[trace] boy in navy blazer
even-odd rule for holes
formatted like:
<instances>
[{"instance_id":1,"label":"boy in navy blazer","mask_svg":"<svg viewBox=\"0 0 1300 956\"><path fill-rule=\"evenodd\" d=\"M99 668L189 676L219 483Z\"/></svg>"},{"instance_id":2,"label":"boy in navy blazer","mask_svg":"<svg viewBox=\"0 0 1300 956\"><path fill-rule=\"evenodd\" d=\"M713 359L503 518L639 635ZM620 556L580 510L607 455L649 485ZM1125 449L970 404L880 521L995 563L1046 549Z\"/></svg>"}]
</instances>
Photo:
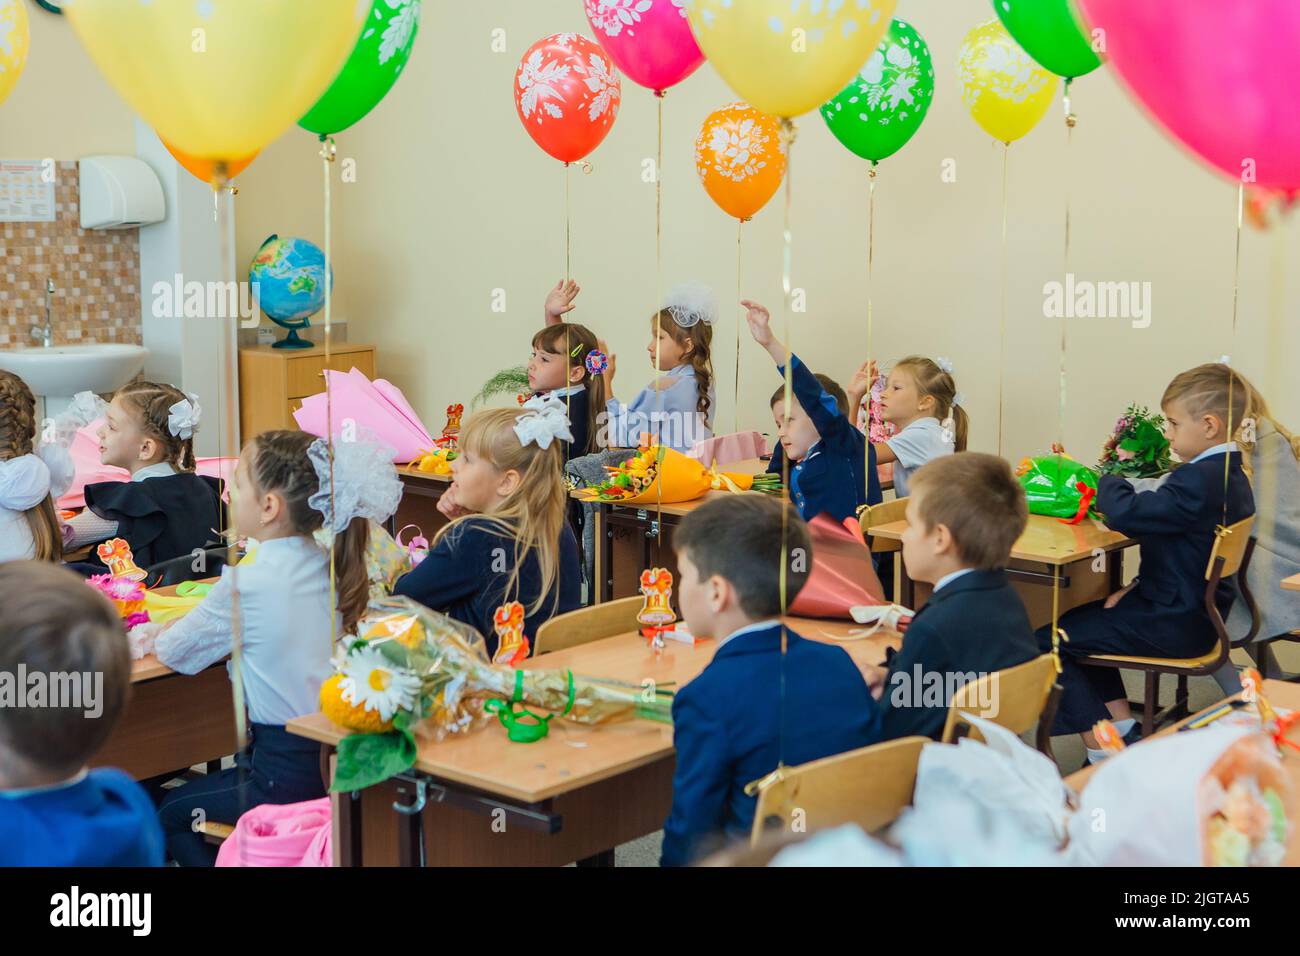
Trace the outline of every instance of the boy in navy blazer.
<instances>
[{"instance_id":1,"label":"boy in navy blazer","mask_svg":"<svg viewBox=\"0 0 1300 956\"><path fill-rule=\"evenodd\" d=\"M768 472L781 474L786 458L790 463L789 496L806 522L825 512L839 522L857 515L860 505L880 503L883 499L879 481L875 450L849 418L848 400L842 388L826 376L814 375L796 356L790 355L791 386L795 400L787 405L784 386L773 395L770 403L780 439L769 464ZM753 339L769 353L784 376L785 351L771 331L769 311L755 302L743 301Z\"/></svg>"},{"instance_id":2,"label":"boy in navy blazer","mask_svg":"<svg viewBox=\"0 0 1300 956\"><path fill-rule=\"evenodd\" d=\"M1060 644L1064 670L1061 681L1064 689L1055 727L1056 734L1082 732L1090 763L1104 758L1091 731L1097 721L1111 718L1117 731L1131 741L1138 735L1118 669L1081 666L1075 659L1093 653L1177 658L1199 656L1212 649L1217 635L1204 608L1205 576L1218 527L1230 525L1254 513L1253 493L1241 465L1241 454L1229 437L1241 423L1248 394L1245 383L1225 365L1214 363L1183 372L1168 385L1161 402L1172 451L1183 461L1155 490L1139 491L1126 479L1103 474L1098 483L1097 507L1109 527L1138 540L1140 552L1139 578L1107 599L1070 610L1059 621L1069 640ZM1215 598L1220 612L1226 616L1234 592L1230 582L1221 582ZM1047 650L1051 645L1051 625L1038 630L1039 646Z\"/></svg>"},{"instance_id":3,"label":"boy in navy blazer","mask_svg":"<svg viewBox=\"0 0 1300 956\"><path fill-rule=\"evenodd\" d=\"M153 803L142 787L121 770L86 767L111 733L128 695L131 665L127 639L115 607L69 570L45 562L23 561L0 564L0 730L0 867L162 866L164 854L163 836ZM33 700L33 687L45 687ZM27 694L26 705L15 698Z\"/></svg>"},{"instance_id":4,"label":"boy in navy blazer","mask_svg":"<svg viewBox=\"0 0 1300 956\"><path fill-rule=\"evenodd\" d=\"M805 583L811 562L811 542L807 528L785 503L757 494L740 494L712 500L686 516L673 535L679 571L678 592L682 615L693 634L718 640L716 654L701 674L677 692L673 706L675 767L672 810L664 828L662 866L687 865L732 840L748 840L757 800L746 788L783 764L796 765L873 744L878 740L878 717L863 675L843 648L805 639L787 628L784 636L779 616ZM790 561L782 595L781 566L784 557Z\"/></svg>"},{"instance_id":5,"label":"boy in navy blazer","mask_svg":"<svg viewBox=\"0 0 1300 956\"><path fill-rule=\"evenodd\" d=\"M934 584L934 592L908 625L900 651L891 655L879 702L883 740L915 735L941 739L953 692L981 676L1026 662L1040 655L1022 600L1004 573L1014 544L1026 527L1028 515L1024 492L1004 459L991 455L965 452L933 460L911 477L902 554L909 577ZM977 701L977 710L992 719L999 707L996 684L991 684L992 699Z\"/></svg>"}]
</instances>

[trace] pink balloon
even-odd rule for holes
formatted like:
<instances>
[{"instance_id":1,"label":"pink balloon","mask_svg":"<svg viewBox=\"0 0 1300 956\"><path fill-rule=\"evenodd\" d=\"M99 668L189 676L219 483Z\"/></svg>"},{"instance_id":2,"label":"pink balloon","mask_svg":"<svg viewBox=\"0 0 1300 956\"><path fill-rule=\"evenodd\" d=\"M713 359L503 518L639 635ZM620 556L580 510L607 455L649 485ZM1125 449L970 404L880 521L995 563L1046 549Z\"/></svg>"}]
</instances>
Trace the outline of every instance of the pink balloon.
<instances>
[{"instance_id":1,"label":"pink balloon","mask_svg":"<svg viewBox=\"0 0 1300 956\"><path fill-rule=\"evenodd\" d=\"M1075 0L1090 29L1104 30L1105 56L1135 96L1169 132L1207 162L1238 182L1248 172L1258 186L1292 191L1300 189L1300 124L1294 99L1300 84L1300 4L1292 0Z\"/></svg>"},{"instance_id":2,"label":"pink balloon","mask_svg":"<svg viewBox=\"0 0 1300 956\"><path fill-rule=\"evenodd\" d=\"M584 0L586 14L598 41L613 59L619 70L638 84L659 92L677 84L693 73L705 59L694 38L687 19L683 0Z\"/></svg>"}]
</instances>

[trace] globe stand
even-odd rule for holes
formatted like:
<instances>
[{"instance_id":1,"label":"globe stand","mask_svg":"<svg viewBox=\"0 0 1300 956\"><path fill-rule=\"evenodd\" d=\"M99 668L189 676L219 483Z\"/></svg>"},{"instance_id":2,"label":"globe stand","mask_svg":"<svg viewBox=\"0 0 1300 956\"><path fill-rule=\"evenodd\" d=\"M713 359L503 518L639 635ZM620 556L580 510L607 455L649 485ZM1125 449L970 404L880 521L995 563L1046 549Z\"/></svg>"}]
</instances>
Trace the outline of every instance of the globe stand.
<instances>
[{"instance_id":1,"label":"globe stand","mask_svg":"<svg viewBox=\"0 0 1300 956\"><path fill-rule=\"evenodd\" d=\"M297 333L297 329L289 329L289 333L287 337L272 344L272 348L277 349L307 349L315 347L315 343L311 341L300 338Z\"/></svg>"}]
</instances>

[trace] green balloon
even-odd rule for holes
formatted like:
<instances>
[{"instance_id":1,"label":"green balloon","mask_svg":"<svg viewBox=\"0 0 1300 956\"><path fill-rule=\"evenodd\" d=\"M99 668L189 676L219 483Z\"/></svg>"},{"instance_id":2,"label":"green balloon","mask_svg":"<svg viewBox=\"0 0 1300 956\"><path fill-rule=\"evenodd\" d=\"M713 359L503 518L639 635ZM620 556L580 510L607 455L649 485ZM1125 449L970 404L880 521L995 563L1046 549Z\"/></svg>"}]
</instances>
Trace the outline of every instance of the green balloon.
<instances>
[{"instance_id":1,"label":"green balloon","mask_svg":"<svg viewBox=\"0 0 1300 956\"><path fill-rule=\"evenodd\" d=\"M378 104L395 84L409 58L417 31L420 12L420 0L374 0L355 47L336 78L320 99L299 121L300 127L323 136L338 133L359 121Z\"/></svg>"},{"instance_id":2,"label":"green balloon","mask_svg":"<svg viewBox=\"0 0 1300 956\"><path fill-rule=\"evenodd\" d=\"M905 21L896 18L891 23L875 52L845 89L821 107L821 113L831 131L842 144L855 154L874 163L895 153L909 141L921 124L933 99L934 73L929 49L919 33Z\"/></svg>"},{"instance_id":3,"label":"green balloon","mask_svg":"<svg viewBox=\"0 0 1300 956\"><path fill-rule=\"evenodd\" d=\"M1010 34L1029 55L1047 70L1066 78L1074 78L1087 74L1098 67L1101 61L1072 11L1069 0L993 0L994 10Z\"/></svg>"}]
</instances>

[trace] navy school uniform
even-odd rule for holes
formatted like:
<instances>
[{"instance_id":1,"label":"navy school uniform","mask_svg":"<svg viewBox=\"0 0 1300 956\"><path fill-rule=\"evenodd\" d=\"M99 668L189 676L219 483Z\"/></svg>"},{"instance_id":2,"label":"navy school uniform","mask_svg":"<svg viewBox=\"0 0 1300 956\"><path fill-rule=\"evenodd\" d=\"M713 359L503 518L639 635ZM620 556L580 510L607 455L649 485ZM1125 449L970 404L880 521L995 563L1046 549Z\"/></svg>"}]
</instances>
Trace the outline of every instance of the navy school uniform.
<instances>
[{"instance_id":1,"label":"navy school uniform","mask_svg":"<svg viewBox=\"0 0 1300 956\"><path fill-rule=\"evenodd\" d=\"M1040 654L1023 602L1012 586L1004 570L969 570L943 583L916 614L904 635L900 651L889 651L889 669L878 706L881 714L881 739L888 740L916 734L941 740L949 708L948 691L983 675L1030 661ZM941 700L926 691L936 680L943 689Z\"/></svg>"},{"instance_id":2,"label":"navy school uniform","mask_svg":"<svg viewBox=\"0 0 1300 956\"><path fill-rule=\"evenodd\" d=\"M489 656L495 656L498 640L494 626L494 613L506 600L518 600L528 610L537 599L541 588L541 572L535 552L526 554L520 573L517 592L507 597L505 590L514 561L514 539L500 534L489 519L475 515L459 522L438 540L421 563L397 581L392 593L413 599L477 629L485 639ZM553 616L577 609L581 605L580 576L577 542L567 522L561 531L557 579L537 610L525 618L524 634L534 642L539 627Z\"/></svg>"},{"instance_id":3,"label":"navy school uniform","mask_svg":"<svg viewBox=\"0 0 1300 956\"><path fill-rule=\"evenodd\" d=\"M781 626L773 620L739 630L723 643L702 673L677 692L672 706L676 756L672 810L665 824L661 865L685 866L731 839L748 840L757 799L744 793L745 786L773 771L782 757L787 765L796 765L876 743L879 725L876 708L861 672L842 648L805 639L789 629L784 668L785 700L781 700L782 679Z\"/></svg>"},{"instance_id":4,"label":"navy school uniform","mask_svg":"<svg viewBox=\"0 0 1300 956\"><path fill-rule=\"evenodd\" d=\"M189 472L178 473L137 481L92 483L85 487L85 504L95 515L118 523L116 536L128 541L136 565L143 568L189 554L219 541L223 518L219 480ZM92 547L89 563L103 566Z\"/></svg>"},{"instance_id":5,"label":"navy school uniform","mask_svg":"<svg viewBox=\"0 0 1300 956\"><path fill-rule=\"evenodd\" d=\"M812 421L820 436L802 460L790 465L789 497L804 520L809 521L821 513L829 513L838 523L849 517L856 517L859 505L880 503L883 498L878 476L875 451L866 438L838 408L833 397L826 392L811 371L795 356L791 356L791 377L794 396ZM781 474L783 466L783 448L778 442L766 471Z\"/></svg>"},{"instance_id":6,"label":"navy school uniform","mask_svg":"<svg viewBox=\"0 0 1300 956\"><path fill-rule=\"evenodd\" d=\"M162 866L164 859L164 839L153 804L142 787L121 770L103 768L92 770L74 783L24 792L0 792L0 866L116 867Z\"/></svg>"},{"instance_id":7,"label":"navy school uniform","mask_svg":"<svg viewBox=\"0 0 1300 956\"><path fill-rule=\"evenodd\" d=\"M1196 656L1209 651L1217 637L1204 608L1205 575L1218 526L1225 523L1225 444L1176 468L1156 490L1139 492L1123 477L1104 475L1099 479L1097 505L1109 527L1139 541L1140 565L1136 586L1107 611L1099 601L1067 611L1059 621L1069 640L1061 643L1063 693L1054 732L1060 734L1089 731L1097 721L1110 717L1105 703L1126 696L1119 669L1081 666L1075 659L1088 654L1115 654L1176 658ZM1238 451L1232 450L1228 459L1226 524L1232 524L1254 514L1254 498ZM1224 615L1232 603L1233 589L1230 581L1220 583L1215 600ZM1051 648L1051 626L1038 629L1039 648Z\"/></svg>"}]
</instances>

